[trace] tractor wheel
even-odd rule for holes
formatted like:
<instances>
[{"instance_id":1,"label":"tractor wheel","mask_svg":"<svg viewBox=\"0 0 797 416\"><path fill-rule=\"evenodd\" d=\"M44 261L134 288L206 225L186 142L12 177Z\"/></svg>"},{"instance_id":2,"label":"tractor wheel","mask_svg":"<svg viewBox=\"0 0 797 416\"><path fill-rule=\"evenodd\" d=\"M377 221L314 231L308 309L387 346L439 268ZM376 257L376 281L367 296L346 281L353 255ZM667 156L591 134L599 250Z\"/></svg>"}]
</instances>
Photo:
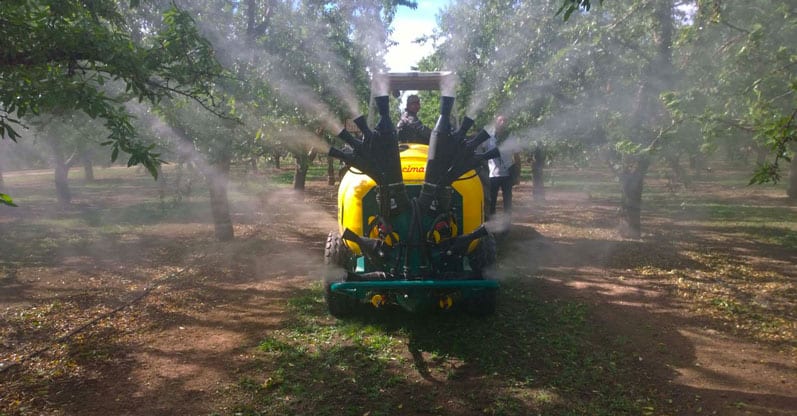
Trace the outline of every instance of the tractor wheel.
<instances>
[{"instance_id":1,"label":"tractor wheel","mask_svg":"<svg viewBox=\"0 0 797 416\"><path fill-rule=\"evenodd\" d=\"M477 273L480 277L485 278L484 274L488 269L496 264L497 256L497 246L495 238L492 233L491 233L481 239L476 249L468 255L468 259L470 267L473 271Z\"/></svg>"},{"instance_id":2,"label":"tractor wheel","mask_svg":"<svg viewBox=\"0 0 797 416\"><path fill-rule=\"evenodd\" d=\"M346 317L353 315L357 308L358 304L357 300L348 296L337 293L331 292L331 284L344 281L346 276L346 272L350 270L351 264L351 253L348 248L343 242L338 232L332 231L328 235L325 247L324 263L325 267L323 278L324 294L325 300L330 314L338 318Z\"/></svg>"},{"instance_id":3,"label":"tractor wheel","mask_svg":"<svg viewBox=\"0 0 797 416\"><path fill-rule=\"evenodd\" d=\"M485 317L495 313L497 301L497 290L485 290L469 297L465 304L466 311L470 314L479 317Z\"/></svg>"},{"instance_id":4,"label":"tractor wheel","mask_svg":"<svg viewBox=\"0 0 797 416\"><path fill-rule=\"evenodd\" d=\"M493 234L489 234L482 238L477 248L470 254L468 258L471 269L478 274L483 279L488 279L485 275L489 268L495 266L497 258L497 245ZM491 315L495 312L497 300L497 290L484 290L470 297L466 302L465 307L467 312L476 316L486 316Z\"/></svg>"}]
</instances>

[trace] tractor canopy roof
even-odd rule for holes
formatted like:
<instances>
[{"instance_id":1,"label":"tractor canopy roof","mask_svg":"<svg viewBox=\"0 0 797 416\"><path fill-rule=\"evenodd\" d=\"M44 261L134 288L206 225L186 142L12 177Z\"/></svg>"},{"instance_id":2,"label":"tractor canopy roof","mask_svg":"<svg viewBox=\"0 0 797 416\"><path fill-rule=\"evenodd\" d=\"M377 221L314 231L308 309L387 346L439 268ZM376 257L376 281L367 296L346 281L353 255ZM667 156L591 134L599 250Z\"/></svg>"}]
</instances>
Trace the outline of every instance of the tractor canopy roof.
<instances>
[{"instance_id":1,"label":"tractor canopy roof","mask_svg":"<svg viewBox=\"0 0 797 416\"><path fill-rule=\"evenodd\" d=\"M373 124L376 116L376 109L374 100L374 96L389 94L395 99L400 100L402 96L409 92L413 93L416 91L440 91L442 95L454 96L456 84L458 79L455 73L451 71L436 71L432 72L416 71L410 72L392 72L378 73L373 76L370 107L368 118L369 124ZM394 108L398 109L400 114L402 107L398 100ZM452 120L452 125L456 128L457 124L456 120Z\"/></svg>"},{"instance_id":2,"label":"tractor canopy roof","mask_svg":"<svg viewBox=\"0 0 797 416\"><path fill-rule=\"evenodd\" d=\"M388 84L388 89L395 97L403 91L428 90L443 90L447 86L455 87L455 75L452 71L430 72L421 72L415 71L413 72L390 72L377 74L375 78L382 77L387 78Z\"/></svg>"}]
</instances>

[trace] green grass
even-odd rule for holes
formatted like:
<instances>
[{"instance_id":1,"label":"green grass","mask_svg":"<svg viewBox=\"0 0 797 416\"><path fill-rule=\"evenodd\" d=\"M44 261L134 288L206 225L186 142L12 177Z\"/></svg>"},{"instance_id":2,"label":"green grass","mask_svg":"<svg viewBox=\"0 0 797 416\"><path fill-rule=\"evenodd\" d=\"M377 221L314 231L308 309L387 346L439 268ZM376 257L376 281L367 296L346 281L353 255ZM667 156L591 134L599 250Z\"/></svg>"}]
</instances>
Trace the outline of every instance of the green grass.
<instances>
[{"instance_id":1,"label":"green grass","mask_svg":"<svg viewBox=\"0 0 797 416\"><path fill-rule=\"evenodd\" d=\"M326 180L327 176L327 166L325 160L323 163L319 162L312 164L308 169L306 179L307 181L322 180ZM284 170L270 177L272 182L279 184L291 184L293 181L295 171L292 167L292 169ZM283 166L294 166L290 163ZM336 173L338 167L336 163Z\"/></svg>"},{"instance_id":2,"label":"green grass","mask_svg":"<svg viewBox=\"0 0 797 416\"><path fill-rule=\"evenodd\" d=\"M467 407L482 406L484 414L499 415L531 414L590 414L595 415L642 414L644 407L655 405L649 395L631 383L622 384L634 369L634 358L616 349L595 345L596 334L589 323L590 309L583 303L542 299L534 295L534 288L520 283L509 283L501 291L501 306L496 316L478 320L462 313L415 315L398 311L373 311L353 320L339 321L328 317L319 286L305 291L289 302L290 324L261 340L245 377L237 388L251 398L239 404L237 412L254 415L302 414L331 415L385 415L429 411L433 414L447 414L452 401ZM456 386L476 380L482 392ZM427 384L422 378L437 380Z\"/></svg>"}]
</instances>

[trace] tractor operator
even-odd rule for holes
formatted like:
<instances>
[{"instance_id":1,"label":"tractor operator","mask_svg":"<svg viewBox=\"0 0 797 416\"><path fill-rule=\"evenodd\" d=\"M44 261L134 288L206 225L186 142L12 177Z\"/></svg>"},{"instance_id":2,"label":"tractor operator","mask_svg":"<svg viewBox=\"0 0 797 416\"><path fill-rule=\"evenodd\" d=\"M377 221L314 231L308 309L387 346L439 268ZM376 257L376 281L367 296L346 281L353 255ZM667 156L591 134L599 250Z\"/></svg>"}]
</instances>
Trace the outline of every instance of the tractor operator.
<instances>
[{"instance_id":1,"label":"tractor operator","mask_svg":"<svg viewBox=\"0 0 797 416\"><path fill-rule=\"evenodd\" d=\"M397 130L399 142L404 143L412 143L429 144L431 129L423 125L417 114L421 107L419 95L413 95L408 96L405 109L397 125Z\"/></svg>"}]
</instances>

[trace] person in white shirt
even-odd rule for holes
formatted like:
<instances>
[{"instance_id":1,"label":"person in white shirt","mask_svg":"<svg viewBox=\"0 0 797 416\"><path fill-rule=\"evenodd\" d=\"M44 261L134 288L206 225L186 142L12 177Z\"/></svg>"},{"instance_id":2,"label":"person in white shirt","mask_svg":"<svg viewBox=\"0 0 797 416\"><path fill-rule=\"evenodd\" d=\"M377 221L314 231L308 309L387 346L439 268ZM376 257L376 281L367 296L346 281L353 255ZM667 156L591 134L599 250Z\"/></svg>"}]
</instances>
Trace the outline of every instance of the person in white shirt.
<instances>
[{"instance_id":1,"label":"person in white shirt","mask_svg":"<svg viewBox=\"0 0 797 416\"><path fill-rule=\"evenodd\" d=\"M497 146L500 151L500 157L495 158L488 160L490 190L489 215L493 217L496 213L497 198L499 190L501 191L503 203L503 210L507 220L510 218L512 209L512 188L519 177L519 148L516 142L510 137L506 128L508 119L502 115L496 116L494 132L487 141L487 150L491 150Z\"/></svg>"}]
</instances>

